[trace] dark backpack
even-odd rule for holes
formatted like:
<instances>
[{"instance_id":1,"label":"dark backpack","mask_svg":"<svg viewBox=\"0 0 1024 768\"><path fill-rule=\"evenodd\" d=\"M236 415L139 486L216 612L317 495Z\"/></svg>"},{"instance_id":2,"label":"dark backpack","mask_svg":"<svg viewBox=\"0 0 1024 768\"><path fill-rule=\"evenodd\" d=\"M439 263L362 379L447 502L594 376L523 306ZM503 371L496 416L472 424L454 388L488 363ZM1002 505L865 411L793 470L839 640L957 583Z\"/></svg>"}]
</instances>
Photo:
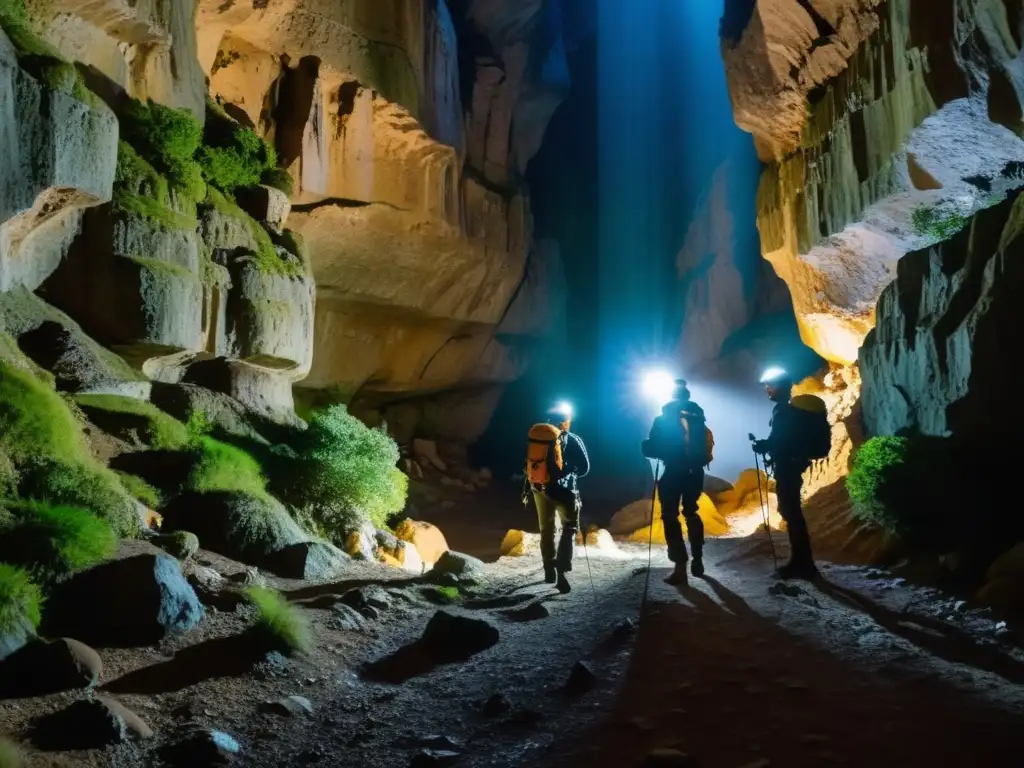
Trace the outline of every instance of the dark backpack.
<instances>
[{"instance_id":1,"label":"dark backpack","mask_svg":"<svg viewBox=\"0 0 1024 768\"><path fill-rule=\"evenodd\" d=\"M822 399L816 396L806 394L793 397L789 404L801 415L801 430L803 437L802 444L805 448L804 455L809 460L817 460L827 458L831 450L832 437L826 405Z\"/></svg>"}]
</instances>

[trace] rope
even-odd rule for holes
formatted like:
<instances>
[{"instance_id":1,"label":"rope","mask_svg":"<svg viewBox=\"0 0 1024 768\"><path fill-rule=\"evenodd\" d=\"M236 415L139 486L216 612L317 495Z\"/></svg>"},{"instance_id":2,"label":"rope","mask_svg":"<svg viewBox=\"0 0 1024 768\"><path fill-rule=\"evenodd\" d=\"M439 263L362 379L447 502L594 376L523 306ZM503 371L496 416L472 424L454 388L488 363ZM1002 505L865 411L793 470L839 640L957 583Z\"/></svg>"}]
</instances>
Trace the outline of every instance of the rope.
<instances>
[{"instance_id":1,"label":"rope","mask_svg":"<svg viewBox=\"0 0 1024 768\"><path fill-rule=\"evenodd\" d=\"M640 615L643 615L648 597L651 570L653 543L653 535L655 508L655 503L658 489L660 462L653 467L654 481L652 490L651 507L651 518L649 527L650 531L649 539L648 560L644 587L640 609Z\"/></svg>"},{"instance_id":2,"label":"rope","mask_svg":"<svg viewBox=\"0 0 1024 768\"><path fill-rule=\"evenodd\" d=\"M754 453L755 459L755 467L757 474L757 479L760 504L761 502L762 517L765 529L770 545L775 569L778 569L778 560L771 533L769 512L767 504L767 487L762 495L761 478L761 467L759 461L759 456L755 449ZM767 461L765 461L764 468L766 483L768 478L767 471Z\"/></svg>"}]
</instances>

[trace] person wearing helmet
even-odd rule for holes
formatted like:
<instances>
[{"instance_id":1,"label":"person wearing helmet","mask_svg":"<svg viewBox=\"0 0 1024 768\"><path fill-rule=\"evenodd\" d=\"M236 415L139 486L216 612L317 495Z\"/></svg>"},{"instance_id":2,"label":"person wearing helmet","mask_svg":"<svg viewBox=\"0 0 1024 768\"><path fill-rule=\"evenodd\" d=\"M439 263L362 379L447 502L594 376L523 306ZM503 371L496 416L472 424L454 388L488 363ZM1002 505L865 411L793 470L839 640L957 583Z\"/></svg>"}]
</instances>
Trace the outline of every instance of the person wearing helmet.
<instances>
[{"instance_id":1,"label":"person wearing helmet","mask_svg":"<svg viewBox=\"0 0 1024 768\"><path fill-rule=\"evenodd\" d=\"M679 521L680 507L686 523L692 554L691 573L698 578L705 573L703 562L704 526L698 512L698 502L703 491L704 468L711 460L712 436L706 426L704 410L692 401L685 380L677 379L672 399L663 406L661 414L654 421L648 439L642 442L641 451L646 458L664 461L664 471L657 487L669 559L676 565L673 572L665 581L670 584L685 584L687 580L686 565L689 559L683 537L682 527Z\"/></svg>"},{"instance_id":2,"label":"person wearing helmet","mask_svg":"<svg viewBox=\"0 0 1024 768\"><path fill-rule=\"evenodd\" d=\"M530 429L530 445L527 461L527 478L538 515L545 582L556 585L559 592L566 594L572 590L566 575L571 572L576 535L580 527L580 512L582 505L577 481L589 473L590 465L588 454L581 438L570 431L573 410L568 404L559 404L546 413L544 422ZM561 533L556 546L556 528L560 523Z\"/></svg>"},{"instance_id":3,"label":"person wearing helmet","mask_svg":"<svg viewBox=\"0 0 1024 768\"><path fill-rule=\"evenodd\" d=\"M770 424L770 436L766 439L753 441L755 453L768 456L774 471L779 513L786 523L791 552L789 561L778 569L782 578L812 579L818 575L812 553L810 537L801 502L803 475L811 463L808 454L805 430L806 414L791 403L793 382L789 375L781 369L772 368L760 378L769 399L775 403Z\"/></svg>"}]
</instances>

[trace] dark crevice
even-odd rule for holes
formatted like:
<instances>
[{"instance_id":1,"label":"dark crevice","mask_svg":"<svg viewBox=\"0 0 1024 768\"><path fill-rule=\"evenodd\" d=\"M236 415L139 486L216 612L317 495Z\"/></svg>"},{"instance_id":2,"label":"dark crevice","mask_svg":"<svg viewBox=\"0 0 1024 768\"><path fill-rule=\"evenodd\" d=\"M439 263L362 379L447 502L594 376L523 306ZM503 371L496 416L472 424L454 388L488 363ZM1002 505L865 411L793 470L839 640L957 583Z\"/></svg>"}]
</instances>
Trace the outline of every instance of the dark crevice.
<instances>
[{"instance_id":1,"label":"dark crevice","mask_svg":"<svg viewBox=\"0 0 1024 768\"><path fill-rule=\"evenodd\" d=\"M295 68L287 68L284 72L279 84L277 101L274 111L274 121L276 125L275 143L280 167L287 168L302 155L303 141L305 130L311 114L319 74L320 60L315 57L305 57L300 60Z\"/></svg>"},{"instance_id":2,"label":"dark crevice","mask_svg":"<svg viewBox=\"0 0 1024 768\"><path fill-rule=\"evenodd\" d=\"M408 209L405 209L387 202L379 201L363 201L338 197L332 197L308 203L301 203L293 204L291 208L291 212L308 213L324 207L355 208L366 207L372 205L377 205L387 207L397 211L404 211Z\"/></svg>"},{"instance_id":3,"label":"dark crevice","mask_svg":"<svg viewBox=\"0 0 1024 768\"><path fill-rule=\"evenodd\" d=\"M744 32L750 23L756 8L756 0L726 0L723 15L720 21L719 30L720 37L728 44L735 45L740 41Z\"/></svg>"}]
</instances>

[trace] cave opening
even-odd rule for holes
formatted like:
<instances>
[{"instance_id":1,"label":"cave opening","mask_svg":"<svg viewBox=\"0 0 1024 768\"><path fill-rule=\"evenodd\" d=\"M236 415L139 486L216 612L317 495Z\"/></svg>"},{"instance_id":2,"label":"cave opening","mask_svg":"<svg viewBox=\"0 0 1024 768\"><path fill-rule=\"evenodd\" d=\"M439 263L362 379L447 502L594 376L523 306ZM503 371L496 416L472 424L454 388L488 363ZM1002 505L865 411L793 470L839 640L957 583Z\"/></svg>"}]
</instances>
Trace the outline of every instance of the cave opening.
<instances>
[{"instance_id":1,"label":"cave opening","mask_svg":"<svg viewBox=\"0 0 1024 768\"><path fill-rule=\"evenodd\" d=\"M820 358L801 344L787 290L761 255L756 219L757 186L761 168L751 136L736 127L719 47L723 4L652 4L642 7L620 0L585 4L591 25L567 53L572 84L527 172L537 236L558 241L566 276L564 343L534 360L526 376L507 388L486 434L475 447L477 459L507 476L520 469L524 431L555 401L566 397L577 405L575 428L586 438L596 469L591 483L616 497L610 506L644 494L650 472L637 447L654 415L638 395L638 380L650 365L665 365L688 379L717 436L714 472L731 480L751 463L746 433L766 427L771 409L757 383L757 368L778 362L805 376L821 365Z\"/></svg>"}]
</instances>

